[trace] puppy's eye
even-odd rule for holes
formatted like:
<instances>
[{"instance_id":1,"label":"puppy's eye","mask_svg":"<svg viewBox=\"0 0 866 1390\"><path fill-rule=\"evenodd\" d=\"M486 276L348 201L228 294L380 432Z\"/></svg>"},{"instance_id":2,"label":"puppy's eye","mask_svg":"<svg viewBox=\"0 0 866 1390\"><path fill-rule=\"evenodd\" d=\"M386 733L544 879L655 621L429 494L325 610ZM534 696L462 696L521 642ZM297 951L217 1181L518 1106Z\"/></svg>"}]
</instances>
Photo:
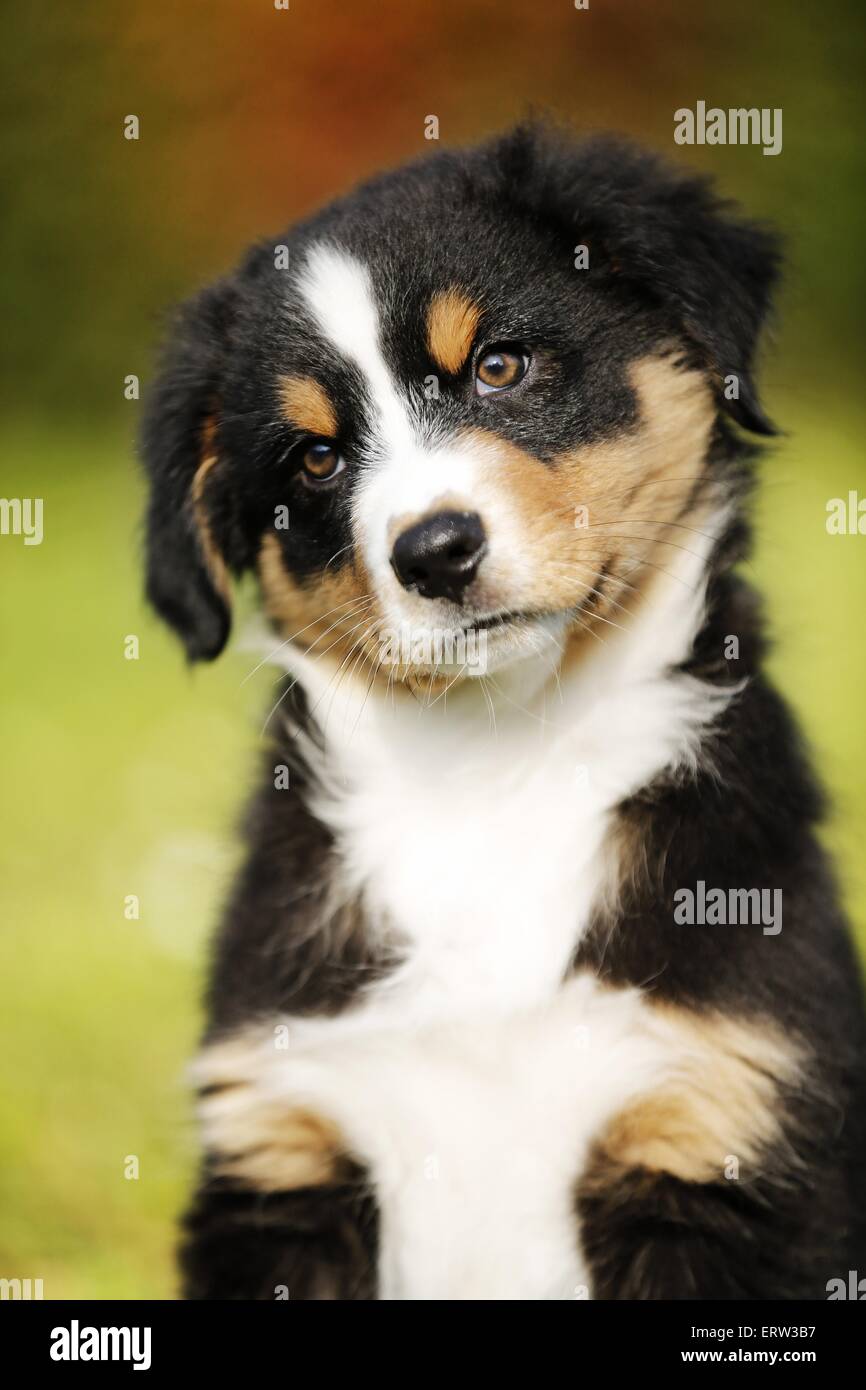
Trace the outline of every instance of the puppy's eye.
<instances>
[{"instance_id":1,"label":"puppy's eye","mask_svg":"<svg viewBox=\"0 0 866 1390\"><path fill-rule=\"evenodd\" d=\"M302 454L302 464L306 481L313 483L329 482L345 469L345 461L333 444L325 441L317 441L307 445Z\"/></svg>"},{"instance_id":2,"label":"puppy's eye","mask_svg":"<svg viewBox=\"0 0 866 1390\"><path fill-rule=\"evenodd\" d=\"M476 369L476 389L479 394L487 394L513 386L524 377L529 365L529 356L518 348L511 346L495 346L486 350L478 361Z\"/></svg>"}]
</instances>

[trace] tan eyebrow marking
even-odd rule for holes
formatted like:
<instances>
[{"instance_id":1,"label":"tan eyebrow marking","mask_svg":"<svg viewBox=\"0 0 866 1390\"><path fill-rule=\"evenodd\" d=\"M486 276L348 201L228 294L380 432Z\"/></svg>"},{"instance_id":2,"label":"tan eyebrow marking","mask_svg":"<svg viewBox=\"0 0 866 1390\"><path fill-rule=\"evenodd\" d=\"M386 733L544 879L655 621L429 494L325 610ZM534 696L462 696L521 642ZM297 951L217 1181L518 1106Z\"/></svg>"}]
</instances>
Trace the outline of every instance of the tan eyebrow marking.
<instances>
[{"instance_id":1,"label":"tan eyebrow marking","mask_svg":"<svg viewBox=\"0 0 866 1390\"><path fill-rule=\"evenodd\" d=\"M190 502L202 552L206 567L217 590L228 602L230 590L227 567L220 551L214 540L206 505L204 493L211 471L220 461L215 447L216 424L212 416L204 421L201 439L201 460L192 481L190 488Z\"/></svg>"},{"instance_id":2,"label":"tan eyebrow marking","mask_svg":"<svg viewBox=\"0 0 866 1390\"><path fill-rule=\"evenodd\" d=\"M283 412L290 424L302 431L329 438L335 437L338 431L338 423L334 405L322 386L311 377L287 376L280 377L279 392Z\"/></svg>"},{"instance_id":3,"label":"tan eyebrow marking","mask_svg":"<svg viewBox=\"0 0 866 1390\"><path fill-rule=\"evenodd\" d=\"M427 312L427 343L432 358L441 369L451 374L457 373L463 366L471 350L477 330L481 311L460 289L452 287L434 295Z\"/></svg>"}]
</instances>

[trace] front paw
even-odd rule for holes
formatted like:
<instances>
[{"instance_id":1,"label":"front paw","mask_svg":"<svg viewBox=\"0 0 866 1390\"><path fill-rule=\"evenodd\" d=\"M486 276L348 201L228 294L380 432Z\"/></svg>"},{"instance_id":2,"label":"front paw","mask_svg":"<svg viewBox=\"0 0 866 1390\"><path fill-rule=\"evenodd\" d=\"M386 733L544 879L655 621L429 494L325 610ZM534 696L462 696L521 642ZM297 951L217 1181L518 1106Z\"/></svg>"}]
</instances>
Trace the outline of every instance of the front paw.
<instances>
[{"instance_id":1,"label":"front paw","mask_svg":"<svg viewBox=\"0 0 866 1390\"><path fill-rule=\"evenodd\" d=\"M192 1073L199 1089L199 1116L205 1145L216 1173L263 1192L280 1192L340 1183L351 1177L354 1166L338 1124L308 1101L274 1093L274 1072L277 1065L272 1044L247 1034L241 1036L209 1047L196 1062Z\"/></svg>"}]
</instances>

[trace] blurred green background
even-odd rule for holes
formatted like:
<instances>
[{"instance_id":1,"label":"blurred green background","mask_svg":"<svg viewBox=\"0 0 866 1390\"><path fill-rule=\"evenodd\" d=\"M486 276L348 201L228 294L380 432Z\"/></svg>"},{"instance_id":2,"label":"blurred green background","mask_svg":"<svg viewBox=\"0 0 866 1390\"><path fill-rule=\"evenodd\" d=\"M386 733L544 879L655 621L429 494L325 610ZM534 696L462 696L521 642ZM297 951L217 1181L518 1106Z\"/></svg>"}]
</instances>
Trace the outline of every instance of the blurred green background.
<instances>
[{"instance_id":1,"label":"blurred green background","mask_svg":"<svg viewBox=\"0 0 866 1390\"><path fill-rule=\"evenodd\" d=\"M865 945L866 694L866 538L827 536L826 500L865 488L862 317L864 272L863 24L858 3L791 4L786 0L591 0L588 12L565 0L438 0L433 6L399 0L292 0L287 12L264 0L19 7L7 21L2 80L2 495L44 498L44 544L0 536L3 653L0 992L0 1277L44 1278L45 1297L172 1297L174 1221L196 1154L182 1070L197 1035L204 945L238 854L233 828L253 772L261 710L273 676L240 684L255 658L234 650L215 667L187 672L178 649L141 605L141 487L133 454L139 403L123 399L124 377L148 374L164 308L230 264L248 240L276 230L369 172L425 150L424 116L438 115L442 142L463 142L501 127L533 106L550 109L583 130L614 127L717 174L723 189L785 230L790 270L763 376L769 411L788 431L765 461L753 574L768 594L778 679L799 710L836 803L829 833L860 939ZM673 144L673 111L703 98L709 105L783 108L784 150L774 159L751 147L680 149ZM140 117L140 140L122 138L126 115ZM140 637L140 660L124 660L126 635ZM140 896L140 920L124 917L126 895ZM138 1180L124 1177L127 1155L139 1159Z\"/></svg>"}]
</instances>

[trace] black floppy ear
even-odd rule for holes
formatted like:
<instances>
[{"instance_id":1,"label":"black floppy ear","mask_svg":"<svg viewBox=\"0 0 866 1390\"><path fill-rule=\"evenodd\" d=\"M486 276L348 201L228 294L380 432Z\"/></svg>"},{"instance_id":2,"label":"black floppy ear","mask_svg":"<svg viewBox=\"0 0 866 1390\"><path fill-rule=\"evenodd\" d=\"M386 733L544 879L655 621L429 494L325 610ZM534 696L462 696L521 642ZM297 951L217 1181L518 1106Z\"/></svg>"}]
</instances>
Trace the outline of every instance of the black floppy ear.
<instances>
[{"instance_id":1,"label":"black floppy ear","mask_svg":"<svg viewBox=\"0 0 866 1390\"><path fill-rule=\"evenodd\" d=\"M190 660L213 659L222 651L231 628L228 553L231 528L231 500L220 453L220 392L232 321L234 292L228 281L207 289L177 312L157 378L147 392L140 445L151 489L146 519L146 590L149 601L183 640Z\"/></svg>"},{"instance_id":2,"label":"black floppy ear","mask_svg":"<svg viewBox=\"0 0 866 1390\"><path fill-rule=\"evenodd\" d=\"M778 238L763 226L740 219L714 194L709 179L687 174L624 141L606 136L578 144L537 124L520 127L501 141L501 157L509 182L536 216L549 212L580 241L589 240L593 249L598 245L611 271L633 282L667 310L673 322L697 350L715 386L719 405L744 427L762 435L777 432L760 405L753 377L754 355L779 274L780 254Z\"/></svg>"}]
</instances>

